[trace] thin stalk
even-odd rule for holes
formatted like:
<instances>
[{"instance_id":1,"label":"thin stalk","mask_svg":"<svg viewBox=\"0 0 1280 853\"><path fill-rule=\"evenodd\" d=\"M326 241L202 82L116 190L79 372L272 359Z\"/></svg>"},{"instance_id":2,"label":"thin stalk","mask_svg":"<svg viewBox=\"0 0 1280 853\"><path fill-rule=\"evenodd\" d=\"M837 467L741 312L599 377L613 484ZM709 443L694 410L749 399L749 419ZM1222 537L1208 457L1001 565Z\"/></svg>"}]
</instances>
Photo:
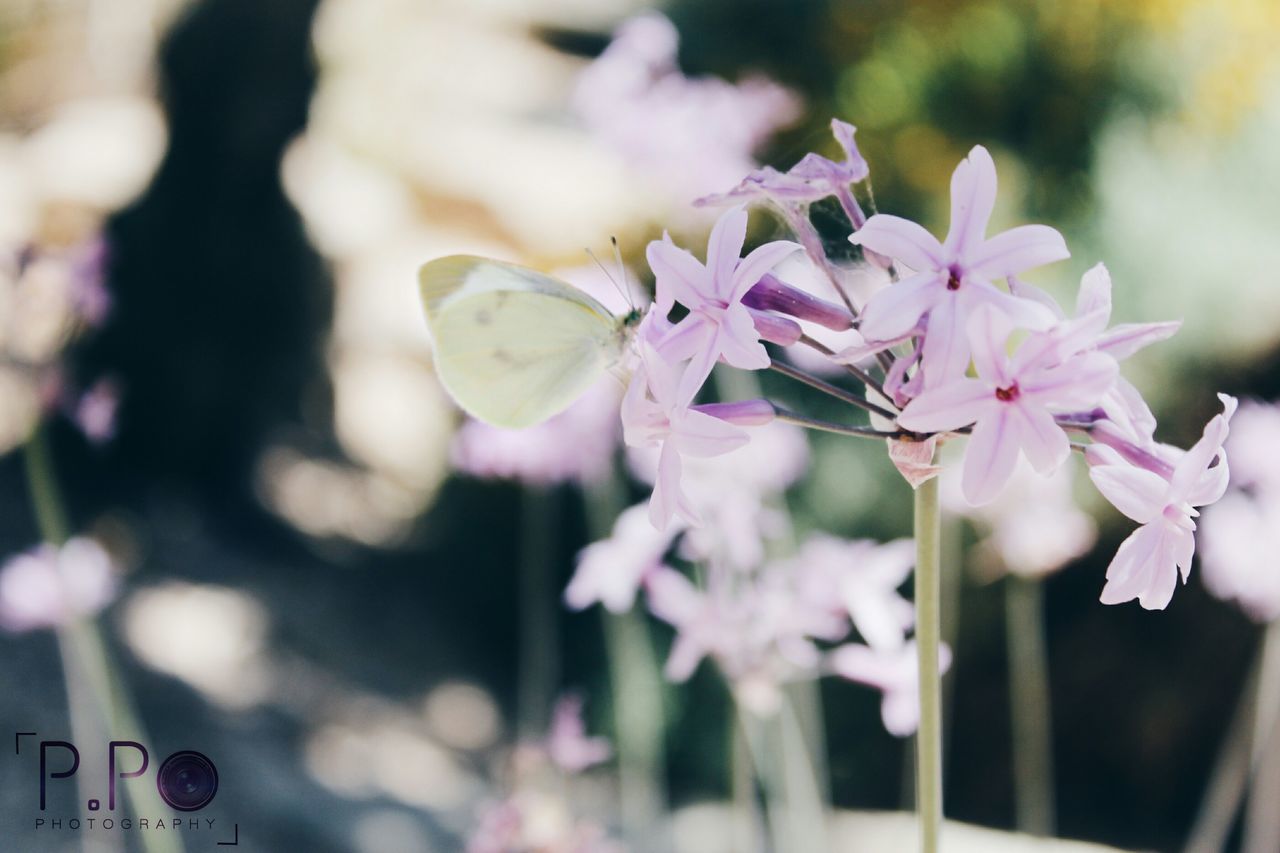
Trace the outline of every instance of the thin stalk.
<instances>
[{"instance_id":1,"label":"thin stalk","mask_svg":"<svg viewBox=\"0 0 1280 853\"><path fill-rule=\"evenodd\" d=\"M879 415L892 422L896 420L897 415L867 400L857 394L835 386L789 365L774 361L769 368L775 372L800 382L814 389L873 414Z\"/></svg>"},{"instance_id":2,"label":"thin stalk","mask_svg":"<svg viewBox=\"0 0 1280 853\"><path fill-rule=\"evenodd\" d=\"M942 782L941 679L939 665L939 647L941 639L940 603L941 599L940 570L940 516L938 478L932 478L919 486L914 492L914 533L917 551L915 577L916 631L921 718L916 740L917 758L917 809L920 825L920 850L924 853L937 853L943 813Z\"/></svg>"},{"instance_id":3,"label":"thin stalk","mask_svg":"<svg viewBox=\"0 0 1280 853\"><path fill-rule=\"evenodd\" d=\"M770 717L757 716L736 702L739 722L764 796L773 853L790 853L794 851L817 853L827 850L825 811L804 740L793 710L784 695L780 708Z\"/></svg>"},{"instance_id":4,"label":"thin stalk","mask_svg":"<svg viewBox=\"0 0 1280 853\"><path fill-rule=\"evenodd\" d=\"M550 488L526 486L521 497L521 556L519 580L519 638L517 684L517 727L522 738L533 739L541 737L548 727L551 707L559 680L559 598L554 571L555 530L558 519L558 498Z\"/></svg>"},{"instance_id":5,"label":"thin stalk","mask_svg":"<svg viewBox=\"0 0 1280 853\"><path fill-rule=\"evenodd\" d=\"M911 437L911 433L879 431L872 427L848 426L809 417L783 410L775 407L775 419L780 422L789 423L811 429L853 437L870 438L897 439Z\"/></svg>"},{"instance_id":6,"label":"thin stalk","mask_svg":"<svg viewBox=\"0 0 1280 853\"><path fill-rule=\"evenodd\" d=\"M1014 768L1016 821L1018 830L1035 836L1050 837L1054 834L1055 817L1053 773L1051 709L1043 607L1043 582L1010 574L1006 579L1006 631L1013 738L1012 751Z\"/></svg>"},{"instance_id":7,"label":"thin stalk","mask_svg":"<svg viewBox=\"0 0 1280 853\"><path fill-rule=\"evenodd\" d=\"M1225 737L1219 751L1195 821L1184 849L1185 853L1220 853L1225 847L1240 808L1252 771L1252 734L1257 714L1258 690L1265 646L1260 644L1252 662Z\"/></svg>"},{"instance_id":8,"label":"thin stalk","mask_svg":"<svg viewBox=\"0 0 1280 853\"><path fill-rule=\"evenodd\" d=\"M663 685L648 623L638 607L622 614L613 614L601 608L609 668L618 756L621 822L624 835L634 850L662 849L671 845L656 831L667 808L665 777L666 760ZM588 488L585 493L588 528L592 539L602 539L609 535L613 521L625 507L625 493L618 471L613 467L603 481Z\"/></svg>"},{"instance_id":9,"label":"thin stalk","mask_svg":"<svg viewBox=\"0 0 1280 853\"><path fill-rule=\"evenodd\" d=\"M1280 817L1274 805L1280 801L1280 620L1268 626L1264 640L1257 695L1252 754L1252 776L1245 816L1242 853L1268 853L1280 849Z\"/></svg>"},{"instance_id":10,"label":"thin stalk","mask_svg":"<svg viewBox=\"0 0 1280 853\"><path fill-rule=\"evenodd\" d=\"M751 751L742 722L735 716L729 727L731 758L731 782L733 805L733 849L751 853L763 853L765 836L767 831L759 806L753 773Z\"/></svg>"},{"instance_id":11,"label":"thin stalk","mask_svg":"<svg viewBox=\"0 0 1280 853\"><path fill-rule=\"evenodd\" d=\"M133 700L112 658L97 620L82 617L58 627L55 631L62 660L73 736L76 742L90 745L101 742L103 733L114 739L128 739L147 744L148 740L135 710ZM43 429L37 426L23 447L24 465L30 498L40 536L48 544L60 548L71 537L71 528L60 492L49 446ZM140 776L125 779L124 787L128 807L134 816L172 817L172 810L162 801L154 784ZM166 833L140 833L141 848L148 853L182 853L184 846L178 834Z\"/></svg>"},{"instance_id":12,"label":"thin stalk","mask_svg":"<svg viewBox=\"0 0 1280 853\"><path fill-rule=\"evenodd\" d=\"M842 368L867 386L876 390L882 397L889 398L885 393L881 382L862 369L852 364L843 364ZM803 333L799 339L800 343L830 358L836 354L831 348Z\"/></svg>"}]
</instances>

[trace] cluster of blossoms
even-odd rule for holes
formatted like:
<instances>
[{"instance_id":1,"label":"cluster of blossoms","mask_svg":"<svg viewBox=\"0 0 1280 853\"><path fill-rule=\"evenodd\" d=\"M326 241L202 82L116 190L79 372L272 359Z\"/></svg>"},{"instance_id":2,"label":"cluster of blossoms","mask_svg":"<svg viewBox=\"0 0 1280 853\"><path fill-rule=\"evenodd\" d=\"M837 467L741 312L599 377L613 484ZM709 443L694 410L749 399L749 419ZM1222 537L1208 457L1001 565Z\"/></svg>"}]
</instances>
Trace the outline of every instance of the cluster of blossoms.
<instances>
[{"instance_id":1,"label":"cluster of blossoms","mask_svg":"<svg viewBox=\"0 0 1280 853\"><path fill-rule=\"evenodd\" d=\"M986 234L996 195L996 167L985 148L975 147L952 175L950 231L941 242L915 222L887 214L865 216L850 186L869 174L848 125L835 120L832 128L845 153L841 163L811 153L788 172L759 169L732 191L703 202L732 204L711 232L705 264L667 237L649 244L647 255L656 280L655 304L638 331L638 364L622 405L626 443L660 449L650 514L655 527L700 523L681 481L686 461L730 453L751 441L751 430L778 419L839 433L887 438L894 461L914 485L937 472L930 463L938 442L967 436L960 489L970 505L990 504L1002 493L1022 458L1043 478L1057 473L1075 449L1085 457L1098 490L1140 526L1122 545L1108 570L1103 603L1137 600L1146 608L1164 608L1191 566L1197 508L1216 501L1226 488L1228 470L1223 445L1236 402L1228 396L1194 447L1187 452L1155 441L1155 418L1137 390L1119 375L1119 361L1176 331L1178 322L1111 325L1111 281L1105 266L1097 265L1083 276L1074 313L1069 316L1050 295L1020 279L1024 272L1069 256L1063 236L1045 225L1024 225L990 237ZM869 427L829 423L787 412L766 399L703 403L695 402L717 361L745 370L773 368L871 413ZM890 281L859 306L844 285L846 273L825 254L807 215L808 204L835 195L848 215L852 241L870 264L886 270ZM865 385L864 396L839 388L773 359L763 344L816 349ZM746 201L766 202L792 227L800 242L774 241L741 256L747 230ZM774 272L784 260L801 249L827 277L839 304L821 299L781 280ZM807 336L799 320L849 334L848 346L835 350ZM678 302L687 311L674 323L668 318Z\"/></svg>"},{"instance_id":2,"label":"cluster of blossoms","mask_svg":"<svg viewBox=\"0 0 1280 853\"><path fill-rule=\"evenodd\" d=\"M110 556L95 539L75 537L60 547L45 544L9 558L0 569L0 629L14 633L63 626L77 619L94 616L114 599L118 584L118 573Z\"/></svg>"},{"instance_id":3,"label":"cluster of blossoms","mask_svg":"<svg viewBox=\"0 0 1280 853\"><path fill-rule=\"evenodd\" d=\"M774 422L754 430L749 445L715 457L693 457L680 472L680 516L661 529L651 523L651 508L641 503L621 513L610 536L585 548L564 598L571 608L580 610L598 602L616 614L633 608L642 590L648 611L678 631L664 670L668 680L678 683L687 680L705 658L713 660L743 706L762 717L777 712L783 684L834 674L882 691L885 728L899 736L913 732L919 720L914 644L909 635L914 626L914 607L898 592L911 573L915 555L910 540L880 544L815 534L787 552L793 533L787 514L780 508L780 495L803 475L810 457L800 428ZM651 447L631 449L631 470L642 482L659 483L671 456ZM696 565L701 579L697 584L674 565L677 561Z\"/></svg>"},{"instance_id":4,"label":"cluster of blossoms","mask_svg":"<svg viewBox=\"0 0 1280 853\"><path fill-rule=\"evenodd\" d=\"M602 826L573 814L565 794L566 784L580 777L583 772L611 758L611 747L606 739L587 735L582 715L583 702L580 696L569 694L559 700L554 710L550 730L541 742L520 745L512 758L513 781L508 796L484 809L477 826L468 839L466 850L470 853L532 853L539 851L558 853L621 853L626 848L610 838Z\"/></svg>"},{"instance_id":5,"label":"cluster of blossoms","mask_svg":"<svg viewBox=\"0 0 1280 853\"><path fill-rule=\"evenodd\" d=\"M755 167L752 155L779 127L792 123L800 114L798 97L766 77L750 77L735 84L716 77L688 77L678 68L679 34L669 18L653 12L634 17L620 25L607 49L581 73L573 95L572 109L589 132L607 147L618 152L636 172L649 176L685 204L695 195L709 191Z\"/></svg>"},{"instance_id":6,"label":"cluster of blossoms","mask_svg":"<svg viewBox=\"0 0 1280 853\"><path fill-rule=\"evenodd\" d=\"M97 235L67 246L43 245L34 241L0 256L0 394L10 403L0 422L0 452L22 441L42 415L61 411L95 444L113 437L118 396L116 383L107 377L84 389L69 381L61 356L76 336L101 326L110 311L110 298L104 286L105 243Z\"/></svg>"}]
</instances>

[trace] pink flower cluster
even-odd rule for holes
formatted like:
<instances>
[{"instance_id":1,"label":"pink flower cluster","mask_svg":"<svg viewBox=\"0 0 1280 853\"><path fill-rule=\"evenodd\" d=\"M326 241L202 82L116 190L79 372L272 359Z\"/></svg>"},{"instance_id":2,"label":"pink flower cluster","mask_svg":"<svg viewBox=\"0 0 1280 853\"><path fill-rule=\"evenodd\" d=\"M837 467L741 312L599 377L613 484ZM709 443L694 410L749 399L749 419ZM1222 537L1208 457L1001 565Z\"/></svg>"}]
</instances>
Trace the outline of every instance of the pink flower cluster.
<instances>
[{"instance_id":1,"label":"pink flower cluster","mask_svg":"<svg viewBox=\"0 0 1280 853\"><path fill-rule=\"evenodd\" d=\"M476 826L467 839L466 853L540 853L545 850L560 853L622 853L627 848L612 839L601 825L573 814L567 787L587 769L611 758L611 747L606 739L587 736L582 714L583 702L580 696L569 694L560 698L554 709L550 730L542 742L517 746L512 762L513 785L504 799L490 803L482 810Z\"/></svg>"},{"instance_id":2,"label":"pink flower cluster","mask_svg":"<svg viewBox=\"0 0 1280 853\"><path fill-rule=\"evenodd\" d=\"M956 168L951 184L951 227L942 241L911 220L880 213L865 219L850 187L869 173L853 142L853 127L834 121L842 163L811 153L789 172L766 169L752 173L738 188L705 203L762 201L782 212L801 242L771 241L742 256L748 224L746 209L736 205L722 215L710 235L705 264L665 236L647 247L657 298L638 335L639 362L621 410L627 444L661 448L650 513L656 527L700 522L682 489L683 460L727 454L751 441L748 429L776 418L829 431L889 439L891 456L914 486L936 473L931 457L937 442L966 437L960 490L971 505L988 505L1002 493L1022 459L1042 478L1056 474L1075 449L1088 461L1092 481L1110 502L1141 526L1123 543L1108 570L1102 601L1111 604L1136 599L1146 608L1164 608L1191 564L1197 508L1218 500L1227 484L1225 441L1235 401L1224 396L1224 412L1210 421L1197 445L1185 452L1155 441L1155 418L1137 390L1119 375L1119 361L1178 330L1178 322L1111 325L1111 279L1100 263L1084 274L1072 316L1047 293L1021 280L1022 274L1070 255L1062 235L1045 225L1025 225L987 236L998 187L994 161L980 145ZM841 291L843 306L824 302L779 279L775 269L801 247L838 288L846 276L815 243L806 205L828 194L839 198L849 218L850 241L894 278L860 306ZM872 413L871 426L826 423L787 412L767 400L697 403L697 397L718 361L743 370L776 369ZM771 357L764 343L784 348L809 347L842 365L866 388L861 396L782 366ZM850 346L835 352L804 334L801 320L850 334Z\"/></svg>"}]
</instances>

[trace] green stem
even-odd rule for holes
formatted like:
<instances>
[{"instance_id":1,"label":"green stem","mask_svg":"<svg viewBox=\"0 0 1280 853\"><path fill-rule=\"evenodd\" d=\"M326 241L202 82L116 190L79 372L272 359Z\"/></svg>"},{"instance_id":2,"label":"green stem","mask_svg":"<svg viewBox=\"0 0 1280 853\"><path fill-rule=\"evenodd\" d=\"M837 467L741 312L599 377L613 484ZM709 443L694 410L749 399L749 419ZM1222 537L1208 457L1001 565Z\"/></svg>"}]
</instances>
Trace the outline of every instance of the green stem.
<instances>
[{"instance_id":1,"label":"green stem","mask_svg":"<svg viewBox=\"0 0 1280 853\"><path fill-rule=\"evenodd\" d=\"M941 637L940 605L941 599L940 574L940 518L938 480L935 476L914 490L914 530L917 552L915 575L916 630L921 718L916 740L917 760L917 808L920 824L920 850L924 853L937 853L943 813L942 786L941 678L939 664L939 649Z\"/></svg>"},{"instance_id":2,"label":"green stem","mask_svg":"<svg viewBox=\"0 0 1280 853\"><path fill-rule=\"evenodd\" d=\"M1043 612L1043 586L1042 581L1011 575L1006 578L1006 633L1009 673L1017 828L1022 832L1044 837L1053 836L1055 819L1053 774L1051 709Z\"/></svg>"},{"instance_id":3,"label":"green stem","mask_svg":"<svg viewBox=\"0 0 1280 853\"><path fill-rule=\"evenodd\" d=\"M551 709L559 679L559 596L554 573L553 554L557 516L557 495L549 488L526 486L521 496L521 556L519 580L519 639L517 681L517 730L522 737L532 740L543 737L549 725Z\"/></svg>"},{"instance_id":4,"label":"green stem","mask_svg":"<svg viewBox=\"0 0 1280 853\"><path fill-rule=\"evenodd\" d=\"M1251 765L1252 775L1245 814L1242 850L1246 853L1259 853L1280 849L1280 819L1274 806L1280 799L1280 621L1273 621L1267 628L1263 642L1253 730Z\"/></svg>"},{"instance_id":5,"label":"green stem","mask_svg":"<svg viewBox=\"0 0 1280 853\"><path fill-rule=\"evenodd\" d=\"M1225 737L1221 745L1195 821L1184 849L1185 853L1217 853L1225 849L1241 805L1252 771L1252 734L1257 714L1260 678L1265 646L1260 645L1251 664Z\"/></svg>"},{"instance_id":6,"label":"green stem","mask_svg":"<svg viewBox=\"0 0 1280 853\"><path fill-rule=\"evenodd\" d=\"M129 694L96 620L86 618L71 621L56 629L68 699L73 736L77 742L94 744L105 734L114 739L128 739L146 743L147 739ZM61 547L70 538L71 530L59 489L48 442L43 430L37 427L24 446L24 463L32 506L41 538L50 545ZM125 792L133 816L171 817L172 813L161 799L154 785L141 776L125 779ZM173 833L141 833L140 838L145 853L183 853L182 840Z\"/></svg>"},{"instance_id":7,"label":"green stem","mask_svg":"<svg viewBox=\"0 0 1280 853\"><path fill-rule=\"evenodd\" d=\"M665 776L666 761L663 692L664 686L648 623L640 610L634 607L631 611L616 615L601 608L610 679L618 755L621 821L624 835L635 850L662 848L668 841L655 831L667 807ZM626 505L625 485L615 465L601 482L588 487L584 493L588 532L593 541L609 536L614 522Z\"/></svg>"}]
</instances>

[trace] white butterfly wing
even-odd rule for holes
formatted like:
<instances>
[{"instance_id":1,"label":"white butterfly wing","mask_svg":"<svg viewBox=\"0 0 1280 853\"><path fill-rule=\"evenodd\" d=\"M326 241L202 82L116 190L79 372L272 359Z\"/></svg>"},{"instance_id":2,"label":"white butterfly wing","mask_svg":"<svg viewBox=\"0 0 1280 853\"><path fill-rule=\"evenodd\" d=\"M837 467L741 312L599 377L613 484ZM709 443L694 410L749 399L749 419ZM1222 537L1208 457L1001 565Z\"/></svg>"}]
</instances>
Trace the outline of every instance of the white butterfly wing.
<instances>
[{"instance_id":1,"label":"white butterfly wing","mask_svg":"<svg viewBox=\"0 0 1280 853\"><path fill-rule=\"evenodd\" d=\"M593 384L617 357L621 343L618 320L595 300L580 291L553 278L519 266L471 256L450 256L423 265L419 274L421 292L434 345L437 372L445 388L464 410L481 420L504 428L524 428L540 422L567 408Z\"/></svg>"}]
</instances>

